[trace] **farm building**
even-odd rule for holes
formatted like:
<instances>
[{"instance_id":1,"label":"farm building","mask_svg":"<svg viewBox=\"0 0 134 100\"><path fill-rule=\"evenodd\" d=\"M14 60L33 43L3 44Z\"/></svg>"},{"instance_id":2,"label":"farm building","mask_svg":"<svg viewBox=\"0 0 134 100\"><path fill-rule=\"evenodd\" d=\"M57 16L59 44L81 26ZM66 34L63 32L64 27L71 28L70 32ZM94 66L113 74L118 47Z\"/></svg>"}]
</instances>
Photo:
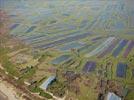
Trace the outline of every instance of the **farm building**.
<instances>
[{"instance_id":1,"label":"farm building","mask_svg":"<svg viewBox=\"0 0 134 100\"><path fill-rule=\"evenodd\" d=\"M117 77L126 77L127 64L123 63L118 63L116 73Z\"/></svg>"},{"instance_id":2,"label":"farm building","mask_svg":"<svg viewBox=\"0 0 134 100\"><path fill-rule=\"evenodd\" d=\"M107 96L106 100L121 100L121 98L115 94L111 92L109 92Z\"/></svg>"},{"instance_id":3,"label":"farm building","mask_svg":"<svg viewBox=\"0 0 134 100\"><path fill-rule=\"evenodd\" d=\"M45 82L44 81L42 85L40 85L40 87L41 89L46 90L51 83L56 79L56 76L50 76Z\"/></svg>"}]
</instances>

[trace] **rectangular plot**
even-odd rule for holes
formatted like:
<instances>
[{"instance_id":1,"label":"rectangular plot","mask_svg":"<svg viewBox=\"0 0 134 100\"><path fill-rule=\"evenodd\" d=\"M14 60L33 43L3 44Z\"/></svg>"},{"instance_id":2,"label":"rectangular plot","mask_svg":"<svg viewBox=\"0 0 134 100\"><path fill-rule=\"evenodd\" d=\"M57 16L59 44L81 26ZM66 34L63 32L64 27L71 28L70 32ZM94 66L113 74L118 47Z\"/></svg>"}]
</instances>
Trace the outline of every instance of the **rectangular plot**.
<instances>
[{"instance_id":1,"label":"rectangular plot","mask_svg":"<svg viewBox=\"0 0 134 100\"><path fill-rule=\"evenodd\" d=\"M39 41L43 39L46 39L50 37L46 35L42 35L41 37L38 37L27 40L25 42L30 44L32 46L38 42Z\"/></svg>"},{"instance_id":2,"label":"rectangular plot","mask_svg":"<svg viewBox=\"0 0 134 100\"><path fill-rule=\"evenodd\" d=\"M17 23L12 25L11 24L10 30L12 30L16 28L16 27L20 25Z\"/></svg>"},{"instance_id":3,"label":"rectangular plot","mask_svg":"<svg viewBox=\"0 0 134 100\"><path fill-rule=\"evenodd\" d=\"M63 55L59 57L58 57L50 62L53 63L51 64L57 65L65 62L70 60L72 58L68 55Z\"/></svg>"},{"instance_id":4,"label":"rectangular plot","mask_svg":"<svg viewBox=\"0 0 134 100\"><path fill-rule=\"evenodd\" d=\"M96 64L96 62L90 61L86 63L83 69L83 72L87 73L95 70Z\"/></svg>"},{"instance_id":5,"label":"rectangular plot","mask_svg":"<svg viewBox=\"0 0 134 100\"><path fill-rule=\"evenodd\" d=\"M129 53L130 53L134 46L134 41L130 41L127 48L126 49L123 55L125 57L127 57Z\"/></svg>"},{"instance_id":6,"label":"rectangular plot","mask_svg":"<svg viewBox=\"0 0 134 100\"><path fill-rule=\"evenodd\" d=\"M109 38L95 49L86 55L84 56L86 57L90 57L95 55L101 52L103 52L103 50L105 50L112 42L115 38L116 37L111 37Z\"/></svg>"},{"instance_id":7,"label":"rectangular plot","mask_svg":"<svg viewBox=\"0 0 134 100\"><path fill-rule=\"evenodd\" d=\"M58 33L67 32L73 30L77 29L76 28L76 26L70 26L72 25L62 28L58 28L52 29L51 27L48 31L48 34L53 34ZM52 31L53 29L54 31L55 32Z\"/></svg>"},{"instance_id":8,"label":"rectangular plot","mask_svg":"<svg viewBox=\"0 0 134 100\"><path fill-rule=\"evenodd\" d=\"M90 48L91 49L92 48L92 45L91 44L88 44L78 49L78 51L80 53L86 52L88 48L89 49ZM89 50L88 51L89 51Z\"/></svg>"},{"instance_id":9,"label":"rectangular plot","mask_svg":"<svg viewBox=\"0 0 134 100\"><path fill-rule=\"evenodd\" d=\"M62 39L55 41L53 41L53 42L41 45L40 45L34 48L43 48L44 49L54 47L54 46L66 43L72 42L76 40L79 40L85 38L91 34L92 33L83 33L85 34L81 34L73 36L72 36Z\"/></svg>"},{"instance_id":10,"label":"rectangular plot","mask_svg":"<svg viewBox=\"0 0 134 100\"><path fill-rule=\"evenodd\" d=\"M35 39L46 36L45 34L39 34L37 35L32 35L27 37L23 39L23 41L27 41Z\"/></svg>"},{"instance_id":11,"label":"rectangular plot","mask_svg":"<svg viewBox=\"0 0 134 100\"><path fill-rule=\"evenodd\" d=\"M36 42L34 42L34 47L35 47L49 41L52 41L50 42L58 40L60 38L64 37L64 38L77 34L81 32L79 31L75 31L77 32L73 32L66 34L60 34L53 36L43 39L40 40Z\"/></svg>"},{"instance_id":12,"label":"rectangular plot","mask_svg":"<svg viewBox=\"0 0 134 100\"><path fill-rule=\"evenodd\" d=\"M132 69L132 78L134 78L134 69Z\"/></svg>"},{"instance_id":13,"label":"rectangular plot","mask_svg":"<svg viewBox=\"0 0 134 100\"><path fill-rule=\"evenodd\" d=\"M116 73L117 77L122 77L122 78L126 77L127 64L123 63L118 63Z\"/></svg>"},{"instance_id":14,"label":"rectangular plot","mask_svg":"<svg viewBox=\"0 0 134 100\"><path fill-rule=\"evenodd\" d=\"M129 40L121 40L118 47L113 51L112 55L115 57L116 57L120 54L121 50L125 47L128 41Z\"/></svg>"},{"instance_id":15,"label":"rectangular plot","mask_svg":"<svg viewBox=\"0 0 134 100\"><path fill-rule=\"evenodd\" d=\"M102 36L99 36L92 39L93 42L99 40L103 38Z\"/></svg>"},{"instance_id":16,"label":"rectangular plot","mask_svg":"<svg viewBox=\"0 0 134 100\"><path fill-rule=\"evenodd\" d=\"M25 32L28 28L28 26L27 25L19 24L19 26L15 28L15 29L10 32L10 34L15 35L16 36L25 34Z\"/></svg>"},{"instance_id":17,"label":"rectangular plot","mask_svg":"<svg viewBox=\"0 0 134 100\"><path fill-rule=\"evenodd\" d=\"M9 15L9 17L17 17L17 15L11 14L13 15Z\"/></svg>"},{"instance_id":18,"label":"rectangular plot","mask_svg":"<svg viewBox=\"0 0 134 100\"><path fill-rule=\"evenodd\" d=\"M83 20L80 24L80 26L78 27L82 28L86 27L86 26L89 21L87 20Z\"/></svg>"},{"instance_id":19,"label":"rectangular plot","mask_svg":"<svg viewBox=\"0 0 134 100\"><path fill-rule=\"evenodd\" d=\"M134 13L130 15L130 19L129 24L130 22L130 27L134 27Z\"/></svg>"},{"instance_id":20,"label":"rectangular plot","mask_svg":"<svg viewBox=\"0 0 134 100\"><path fill-rule=\"evenodd\" d=\"M84 46L78 49L78 52L84 54L88 54L90 50L91 52L93 50L99 45L100 45L103 40L100 40L96 42L91 44L87 44Z\"/></svg>"},{"instance_id":21,"label":"rectangular plot","mask_svg":"<svg viewBox=\"0 0 134 100\"><path fill-rule=\"evenodd\" d=\"M25 32L27 33L32 32L36 27L37 26L32 26Z\"/></svg>"},{"instance_id":22,"label":"rectangular plot","mask_svg":"<svg viewBox=\"0 0 134 100\"><path fill-rule=\"evenodd\" d=\"M115 47L117 45L118 41L114 41L111 45L98 56L98 58L102 58L103 57L107 54L111 52Z\"/></svg>"},{"instance_id":23,"label":"rectangular plot","mask_svg":"<svg viewBox=\"0 0 134 100\"><path fill-rule=\"evenodd\" d=\"M75 42L67 44L60 48L59 49L59 50L66 51L73 49L77 49L82 47L83 46L85 45L83 44L78 42Z\"/></svg>"}]
</instances>

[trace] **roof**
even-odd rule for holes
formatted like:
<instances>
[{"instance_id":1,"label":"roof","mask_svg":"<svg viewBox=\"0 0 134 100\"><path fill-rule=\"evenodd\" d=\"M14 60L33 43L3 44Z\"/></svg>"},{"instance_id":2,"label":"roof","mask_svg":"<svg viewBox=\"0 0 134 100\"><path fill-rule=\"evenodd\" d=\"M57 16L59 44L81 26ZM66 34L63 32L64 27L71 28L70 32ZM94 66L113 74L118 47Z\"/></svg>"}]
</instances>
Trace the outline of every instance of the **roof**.
<instances>
[{"instance_id":1,"label":"roof","mask_svg":"<svg viewBox=\"0 0 134 100\"><path fill-rule=\"evenodd\" d=\"M46 90L51 83L56 79L56 76L51 76L44 82L42 82L44 83L40 85L40 88L44 90Z\"/></svg>"},{"instance_id":2,"label":"roof","mask_svg":"<svg viewBox=\"0 0 134 100\"><path fill-rule=\"evenodd\" d=\"M111 92L109 92L107 96L107 99L105 100L121 100L121 98L115 94Z\"/></svg>"}]
</instances>

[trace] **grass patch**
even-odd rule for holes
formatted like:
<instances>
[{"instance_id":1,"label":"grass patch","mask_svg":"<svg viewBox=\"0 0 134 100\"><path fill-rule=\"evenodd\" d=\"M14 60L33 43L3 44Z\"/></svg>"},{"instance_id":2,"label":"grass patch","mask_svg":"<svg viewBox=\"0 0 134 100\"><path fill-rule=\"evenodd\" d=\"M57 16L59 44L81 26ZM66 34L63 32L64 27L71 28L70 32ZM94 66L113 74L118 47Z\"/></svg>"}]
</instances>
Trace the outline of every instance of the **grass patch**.
<instances>
[{"instance_id":1,"label":"grass patch","mask_svg":"<svg viewBox=\"0 0 134 100\"><path fill-rule=\"evenodd\" d=\"M53 97L49 94L43 91L43 90L36 86L34 87L32 86L28 89L32 92L35 93L39 93L39 95L44 97L48 99L52 99Z\"/></svg>"},{"instance_id":2,"label":"grass patch","mask_svg":"<svg viewBox=\"0 0 134 100\"><path fill-rule=\"evenodd\" d=\"M19 74L15 66L12 62L9 61L9 57L6 55L8 51L6 48L4 48L0 47L0 62L4 68L10 75L14 76L18 76Z\"/></svg>"}]
</instances>

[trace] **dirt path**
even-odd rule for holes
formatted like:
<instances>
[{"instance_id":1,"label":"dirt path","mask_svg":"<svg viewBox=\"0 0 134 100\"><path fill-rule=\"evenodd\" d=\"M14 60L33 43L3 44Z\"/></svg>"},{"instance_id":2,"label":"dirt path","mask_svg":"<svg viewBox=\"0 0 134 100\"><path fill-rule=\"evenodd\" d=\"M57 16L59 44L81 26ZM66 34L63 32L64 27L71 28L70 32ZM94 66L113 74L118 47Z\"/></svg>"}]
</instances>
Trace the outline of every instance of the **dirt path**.
<instances>
[{"instance_id":1,"label":"dirt path","mask_svg":"<svg viewBox=\"0 0 134 100\"><path fill-rule=\"evenodd\" d=\"M65 100L66 96L65 96L62 98L61 98L54 96L52 93L45 91L52 96L55 100Z\"/></svg>"}]
</instances>

